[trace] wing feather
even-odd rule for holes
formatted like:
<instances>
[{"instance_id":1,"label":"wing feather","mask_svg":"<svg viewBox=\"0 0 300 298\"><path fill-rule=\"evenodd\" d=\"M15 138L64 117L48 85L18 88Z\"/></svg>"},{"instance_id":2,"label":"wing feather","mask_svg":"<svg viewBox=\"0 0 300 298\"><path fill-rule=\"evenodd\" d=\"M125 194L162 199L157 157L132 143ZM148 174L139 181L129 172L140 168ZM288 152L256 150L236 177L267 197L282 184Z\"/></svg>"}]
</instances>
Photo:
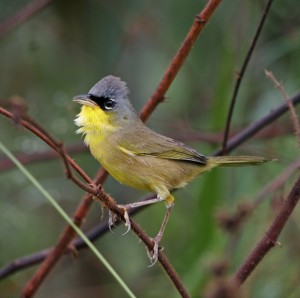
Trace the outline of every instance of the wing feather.
<instances>
[{"instance_id":1,"label":"wing feather","mask_svg":"<svg viewBox=\"0 0 300 298\"><path fill-rule=\"evenodd\" d=\"M157 158L184 161L191 162L203 165L207 164L207 158L203 155L198 152L194 149L189 147L183 143L159 134L149 129L145 131L138 131L134 133L132 132L125 137L120 145L119 142L120 149L124 152L130 152L131 155L140 156L152 156Z\"/></svg>"}]
</instances>

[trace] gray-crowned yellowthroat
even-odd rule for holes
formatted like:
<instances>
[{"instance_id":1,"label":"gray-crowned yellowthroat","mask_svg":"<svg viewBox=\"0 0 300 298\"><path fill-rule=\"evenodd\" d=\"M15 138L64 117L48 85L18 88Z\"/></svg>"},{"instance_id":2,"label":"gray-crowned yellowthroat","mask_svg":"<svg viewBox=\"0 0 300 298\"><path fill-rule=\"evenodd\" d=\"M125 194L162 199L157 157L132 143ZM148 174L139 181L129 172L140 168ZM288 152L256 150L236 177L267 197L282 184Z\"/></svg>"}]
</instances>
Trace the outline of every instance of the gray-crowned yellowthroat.
<instances>
[{"instance_id":1,"label":"gray-crowned yellowthroat","mask_svg":"<svg viewBox=\"0 0 300 298\"><path fill-rule=\"evenodd\" d=\"M267 162L267 158L252 156L234 156L206 157L183 143L157 133L145 126L131 104L128 98L128 89L125 83L119 77L107 76L102 79L91 88L87 95L80 95L73 98L75 102L82 104L81 111L75 120L75 124L80 127L76 133L84 133L84 141L90 148L92 154L113 177L120 182L131 187L157 193L157 198L152 200L124 205L124 218L129 218L126 209L162 201L166 203L167 211L163 223L157 236L153 239L154 245L150 260L155 264L158 254L158 245L161 240L171 209L174 203L174 198L170 192L175 189L183 187L196 176L217 166L232 166L255 165ZM127 225L130 229L130 223L128 219Z\"/></svg>"}]
</instances>

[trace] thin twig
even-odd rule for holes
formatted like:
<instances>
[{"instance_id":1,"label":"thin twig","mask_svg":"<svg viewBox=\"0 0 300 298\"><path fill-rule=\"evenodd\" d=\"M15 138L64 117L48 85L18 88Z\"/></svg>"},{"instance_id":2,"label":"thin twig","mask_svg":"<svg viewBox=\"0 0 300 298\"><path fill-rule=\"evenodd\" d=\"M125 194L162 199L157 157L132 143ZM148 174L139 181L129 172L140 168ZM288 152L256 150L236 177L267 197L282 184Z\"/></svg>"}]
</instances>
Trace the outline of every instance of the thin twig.
<instances>
[{"instance_id":1,"label":"thin twig","mask_svg":"<svg viewBox=\"0 0 300 298\"><path fill-rule=\"evenodd\" d=\"M51 0L35 0L30 3L24 7L11 17L4 21L0 23L0 38L1 38L10 31L26 21L34 15L41 11L45 7L53 1Z\"/></svg>"},{"instance_id":2,"label":"thin twig","mask_svg":"<svg viewBox=\"0 0 300 298\"><path fill-rule=\"evenodd\" d=\"M296 136L297 142L298 140L298 145L300 145L300 130L299 119L297 114L294 108L293 104L289 99L289 97L282 84L277 81L279 80L277 80L272 72L265 70L265 73L268 78L271 79L275 86L281 93L290 111L291 119L294 129Z\"/></svg>"},{"instance_id":3,"label":"thin twig","mask_svg":"<svg viewBox=\"0 0 300 298\"><path fill-rule=\"evenodd\" d=\"M282 230L291 214L298 202L300 197L300 175L287 198L282 205L274 221L263 237L258 243L252 251L245 261L236 272L232 278L232 280L237 282L240 285L246 280L260 262L269 251L272 248L277 245L277 240Z\"/></svg>"},{"instance_id":4,"label":"thin twig","mask_svg":"<svg viewBox=\"0 0 300 298\"><path fill-rule=\"evenodd\" d=\"M223 143L222 146L223 154L227 153L227 143L229 135L231 122L238 92L243 78L249 62L254 50L261 32L263 28L264 24L273 1L274 0L269 0L266 5L261 18L255 34L252 42L250 48L249 48L244 61L241 68L240 72L238 73L232 96L225 127Z\"/></svg>"}]
</instances>

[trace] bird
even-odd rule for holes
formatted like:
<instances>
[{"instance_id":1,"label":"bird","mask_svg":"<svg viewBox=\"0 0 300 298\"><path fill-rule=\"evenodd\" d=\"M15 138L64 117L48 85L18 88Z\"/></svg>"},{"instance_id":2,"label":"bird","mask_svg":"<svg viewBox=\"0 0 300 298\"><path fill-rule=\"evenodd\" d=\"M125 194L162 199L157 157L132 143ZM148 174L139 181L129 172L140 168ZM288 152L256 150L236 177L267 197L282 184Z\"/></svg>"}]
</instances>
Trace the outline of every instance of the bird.
<instances>
[{"instance_id":1,"label":"bird","mask_svg":"<svg viewBox=\"0 0 300 298\"><path fill-rule=\"evenodd\" d=\"M149 201L135 202L125 205L119 205L124 211L125 224L130 231L130 222L127 210L132 208L164 201L166 206L166 213L158 233L153 239L153 248L148 253L151 264L155 264L158 258L159 246L175 200L172 191L184 187L197 176L218 166L234 166L259 165L269 160L267 158L256 156L206 156L183 143L158 133L146 126L141 120L131 103L128 96L129 92L127 85L121 78L110 75L103 78L94 85L87 94L75 96L72 101L81 104L81 109L74 121L78 128L76 132L84 135L84 142L90 149L92 155L107 171L113 177L122 184L137 189L148 191L156 194L156 198Z\"/></svg>"}]
</instances>

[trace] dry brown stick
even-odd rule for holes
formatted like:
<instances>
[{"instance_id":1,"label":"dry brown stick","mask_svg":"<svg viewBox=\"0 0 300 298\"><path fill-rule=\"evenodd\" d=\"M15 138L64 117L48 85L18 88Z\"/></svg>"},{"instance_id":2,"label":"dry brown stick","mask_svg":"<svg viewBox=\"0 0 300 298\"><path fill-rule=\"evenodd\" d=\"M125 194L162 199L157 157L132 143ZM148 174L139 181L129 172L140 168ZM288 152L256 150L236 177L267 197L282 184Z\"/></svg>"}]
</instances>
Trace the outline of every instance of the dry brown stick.
<instances>
[{"instance_id":1,"label":"dry brown stick","mask_svg":"<svg viewBox=\"0 0 300 298\"><path fill-rule=\"evenodd\" d=\"M23 23L31 17L40 11L53 1L51 0L35 0L30 3L24 7L11 17L4 21L0 23L0 38L1 38L10 31L15 28L19 25Z\"/></svg>"},{"instance_id":2,"label":"dry brown stick","mask_svg":"<svg viewBox=\"0 0 300 298\"><path fill-rule=\"evenodd\" d=\"M278 237L295 207L299 200L300 196L300 175L287 198L282 205L274 221L263 237L258 243L249 255L245 261L236 272L232 278L232 280L240 285L246 280L270 249L276 246Z\"/></svg>"}]
</instances>

